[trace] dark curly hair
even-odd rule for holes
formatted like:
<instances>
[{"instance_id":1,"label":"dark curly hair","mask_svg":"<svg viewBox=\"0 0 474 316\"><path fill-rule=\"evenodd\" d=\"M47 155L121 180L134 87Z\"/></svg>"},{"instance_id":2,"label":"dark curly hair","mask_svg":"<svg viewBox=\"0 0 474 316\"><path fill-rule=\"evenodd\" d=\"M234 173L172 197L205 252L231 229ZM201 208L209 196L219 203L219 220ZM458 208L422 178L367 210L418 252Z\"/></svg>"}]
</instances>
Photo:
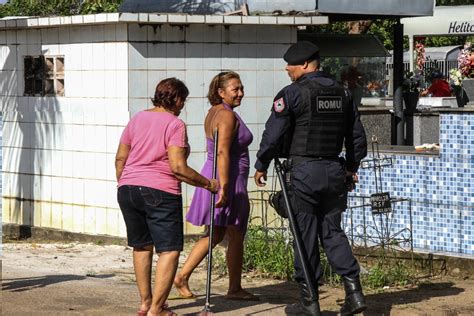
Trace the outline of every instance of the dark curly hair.
<instances>
[{"instance_id":1,"label":"dark curly hair","mask_svg":"<svg viewBox=\"0 0 474 316\"><path fill-rule=\"evenodd\" d=\"M227 85L228 81L233 80L231 79L236 79L240 80L240 76L236 72L230 71L225 71L227 72L222 72L215 76L212 80L209 86L209 89L207 97L211 105L217 105L222 103L222 99L219 94L218 91L220 89L224 89Z\"/></svg>"},{"instance_id":2,"label":"dark curly hair","mask_svg":"<svg viewBox=\"0 0 474 316\"><path fill-rule=\"evenodd\" d=\"M189 91L185 84L180 80L176 78L172 77L160 81L156 87L154 98L153 97L152 102L155 107L158 106L165 108L172 111L175 107L178 100L184 101L187 97L189 95Z\"/></svg>"}]
</instances>

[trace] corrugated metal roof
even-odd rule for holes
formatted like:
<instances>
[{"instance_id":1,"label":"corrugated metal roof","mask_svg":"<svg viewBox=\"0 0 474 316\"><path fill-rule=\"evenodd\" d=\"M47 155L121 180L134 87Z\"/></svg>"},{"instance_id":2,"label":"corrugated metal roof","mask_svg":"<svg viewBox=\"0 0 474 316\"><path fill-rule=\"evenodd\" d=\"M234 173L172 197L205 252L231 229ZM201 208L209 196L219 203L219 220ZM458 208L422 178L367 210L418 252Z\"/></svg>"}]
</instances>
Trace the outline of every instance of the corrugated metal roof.
<instances>
[{"instance_id":1,"label":"corrugated metal roof","mask_svg":"<svg viewBox=\"0 0 474 316\"><path fill-rule=\"evenodd\" d=\"M222 14L239 10L241 5L246 4L251 14L262 14L267 15L277 12L285 14L297 14L328 15L331 19L338 20L346 20L397 17L424 16L429 16L433 15L434 0L418 0L414 1L398 0L308 0L219 0L125 0L118 11L123 12L144 12L165 13L176 12L194 14Z\"/></svg>"}]
</instances>

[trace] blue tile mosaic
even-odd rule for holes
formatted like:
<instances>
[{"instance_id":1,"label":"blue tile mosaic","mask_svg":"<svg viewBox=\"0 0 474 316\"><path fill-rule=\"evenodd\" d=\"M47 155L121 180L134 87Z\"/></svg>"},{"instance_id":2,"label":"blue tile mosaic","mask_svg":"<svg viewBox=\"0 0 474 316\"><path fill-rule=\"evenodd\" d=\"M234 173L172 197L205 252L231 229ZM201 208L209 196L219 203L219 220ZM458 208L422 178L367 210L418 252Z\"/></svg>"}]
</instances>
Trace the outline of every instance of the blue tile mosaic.
<instances>
[{"instance_id":1,"label":"blue tile mosaic","mask_svg":"<svg viewBox=\"0 0 474 316\"><path fill-rule=\"evenodd\" d=\"M392 198L402 198L410 200L392 203L393 213L384 216L385 227L380 228L380 215L373 216L369 205L364 207L360 204L369 204L369 200L363 198L377 192L373 169L359 169L360 182L356 190L350 194L349 204L351 208L344 216L344 226L349 237L352 233L351 224L353 222L354 231L353 236L356 243L367 242L367 238L363 238L363 229L377 243L385 238L395 244L404 240L403 236L410 233L410 205L413 240L413 248L427 251L474 256L474 113L440 113L440 152L438 156L419 154L379 153L384 157L391 157L394 164L381 170L382 182L376 186L389 193ZM367 158L373 158L370 152Z\"/></svg>"}]
</instances>

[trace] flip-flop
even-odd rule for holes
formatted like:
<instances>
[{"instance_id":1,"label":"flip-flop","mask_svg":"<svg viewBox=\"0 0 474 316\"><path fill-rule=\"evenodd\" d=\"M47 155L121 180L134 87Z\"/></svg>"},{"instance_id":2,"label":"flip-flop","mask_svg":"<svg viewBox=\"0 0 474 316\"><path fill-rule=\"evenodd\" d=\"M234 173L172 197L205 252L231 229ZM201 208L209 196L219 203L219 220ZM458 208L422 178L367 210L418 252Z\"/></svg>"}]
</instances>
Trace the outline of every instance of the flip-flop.
<instances>
[{"instance_id":1,"label":"flip-flop","mask_svg":"<svg viewBox=\"0 0 474 316\"><path fill-rule=\"evenodd\" d=\"M186 296L179 294L171 296L170 297L169 295L168 300L180 300L193 299L197 297L195 294L193 294Z\"/></svg>"}]
</instances>

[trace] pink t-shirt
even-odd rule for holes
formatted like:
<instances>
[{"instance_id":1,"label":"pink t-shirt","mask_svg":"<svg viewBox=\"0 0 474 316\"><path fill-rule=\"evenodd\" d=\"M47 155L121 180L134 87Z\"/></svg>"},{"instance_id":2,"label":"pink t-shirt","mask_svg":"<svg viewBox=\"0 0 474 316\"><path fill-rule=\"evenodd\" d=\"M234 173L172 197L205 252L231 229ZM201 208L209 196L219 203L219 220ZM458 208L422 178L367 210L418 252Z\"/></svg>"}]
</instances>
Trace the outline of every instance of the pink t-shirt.
<instances>
[{"instance_id":1,"label":"pink t-shirt","mask_svg":"<svg viewBox=\"0 0 474 316\"><path fill-rule=\"evenodd\" d=\"M171 145L185 148L189 147L187 140L186 127L183 121L172 114L165 112L161 112L141 111L134 116L123 131L120 141L121 144L130 145L131 147L124 169L119 181L118 186L129 185L145 186L175 194L181 194L181 183L172 172L169 163L167 149Z\"/></svg>"}]
</instances>

